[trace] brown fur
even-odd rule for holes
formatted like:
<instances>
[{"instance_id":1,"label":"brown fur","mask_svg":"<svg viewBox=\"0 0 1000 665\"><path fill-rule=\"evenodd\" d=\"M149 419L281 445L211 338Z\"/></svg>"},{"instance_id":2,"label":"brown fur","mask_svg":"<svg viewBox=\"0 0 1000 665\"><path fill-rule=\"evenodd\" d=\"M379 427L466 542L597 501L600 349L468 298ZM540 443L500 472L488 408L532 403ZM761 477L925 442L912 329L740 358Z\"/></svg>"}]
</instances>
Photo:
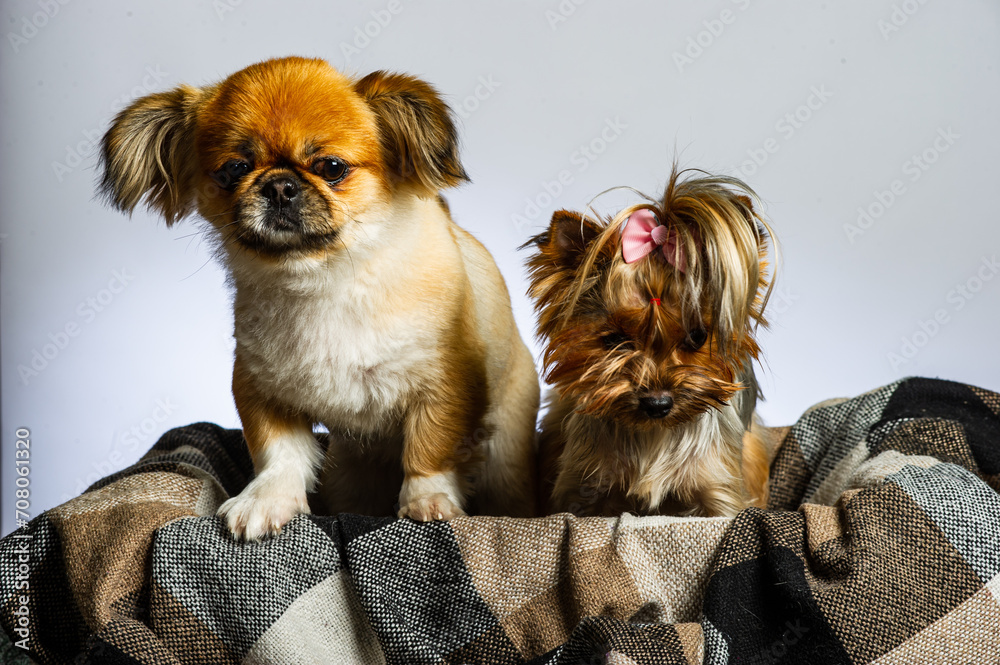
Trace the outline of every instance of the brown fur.
<instances>
[{"instance_id":1,"label":"brown fur","mask_svg":"<svg viewBox=\"0 0 1000 665\"><path fill-rule=\"evenodd\" d=\"M547 231L533 239L536 251L528 260L546 374L555 391L540 440L542 477L550 479L543 491L550 497L549 509L604 515L622 508L641 513L688 512L699 514L730 514L766 490L766 471L755 443L745 453L741 472L742 429L727 428L729 440L705 442L696 449L679 449L664 457L663 445L682 446L669 436L714 411L722 412L740 391L752 391L740 400L756 399L750 366L760 353L753 331L765 322L763 312L770 289L764 221L754 212L747 186L732 179L713 177L683 179L675 169L660 205L637 205L602 223L569 211L556 212ZM621 224L638 208L651 208L661 222L676 229L688 260L683 273L664 261L659 251L628 265L621 256ZM670 395L674 405L664 417L652 417L642 409L641 398ZM697 334L705 334L702 347L692 343Z\"/></svg>"},{"instance_id":2,"label":"brown fur","mask_svg":"<svg viewBox=\"0 0 1000 665\"><path fill-rule=\"evenodd\" d=\"M101 161L103 168L99 189L115 207L129 213L142 202L163 216L169 226L191 212L194 202L190 197L191 187L195 178L194 167L197 163L193 153L194 119L202 91L189 86L180 86L173 91L153 94L139 99L118 114L102 142Z\"/></svg>"},{"instance_id":3,"label":"brown fur","mask_svg":"<svg viewBox=\"0 0 1000 665\"><path fill-rule=\"evenodd\" d=\"M468 177L459 160L457 132L450 120L447 107L426 83L409 76L379 71L368 75L356 83L356 90L374 110L380 121L380 138L385 161L400 178L412 178L432 192L467 181Z\"/></svg>"}]
</instances>

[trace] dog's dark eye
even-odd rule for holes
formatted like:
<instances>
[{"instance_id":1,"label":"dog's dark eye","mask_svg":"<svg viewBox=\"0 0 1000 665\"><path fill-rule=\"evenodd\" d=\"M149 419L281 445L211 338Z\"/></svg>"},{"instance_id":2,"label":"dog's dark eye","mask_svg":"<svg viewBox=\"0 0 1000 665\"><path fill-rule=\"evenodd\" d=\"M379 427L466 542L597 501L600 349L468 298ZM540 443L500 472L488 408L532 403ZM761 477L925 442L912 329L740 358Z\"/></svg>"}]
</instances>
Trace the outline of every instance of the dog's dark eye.
<instances>
[{"instance_id":1,"label":"dog's dark eye","mask_svg":"<svg viewBox=\"0 0 1000 665\"><path fill-rule=\"evenodd\" d=\"M216 183L220 187L228 190L234 187L237 182L247 173L251 170L250 164L243 160L233 159L226 162L223 167L213 173L211 177Z\"/></svg>"},{"instance_id":2,"label":"dog's dark eye","mask_svg":"<svg viewBox=\"0 0 1000 665\"><path fill-rule=\"evenodd\" d=\"M706 330L702 328L697 328L697 329L690 331L683 342L683 346L690 351L696 351L704 345L708 336Z\"/></svg>"},{"instance_id":3,"label":"dog's dark eye","mask_svg":"<svg viewBox=\"0 0 1000 665\"><path fill-rule=\"evenodd\" d=\"M335 158L324 158L316 161L313 165L313 172L321 177L329 183L334 184L338 183L344 179L348 172L348 168L347 164L340 160Z\"/></svg>"},{"instance_id":4,"label":"dog's dark eye","mask_svg":"<svg viewBox=\"0 0 1000 665\"><path fill-rule=\"evenodd\" d=\"M613 350L621 346L628 345L630 340L627 336L621 333L609 333L602 336L601 339L602 343L607 350Z\"/></svg>"}]
</instances>

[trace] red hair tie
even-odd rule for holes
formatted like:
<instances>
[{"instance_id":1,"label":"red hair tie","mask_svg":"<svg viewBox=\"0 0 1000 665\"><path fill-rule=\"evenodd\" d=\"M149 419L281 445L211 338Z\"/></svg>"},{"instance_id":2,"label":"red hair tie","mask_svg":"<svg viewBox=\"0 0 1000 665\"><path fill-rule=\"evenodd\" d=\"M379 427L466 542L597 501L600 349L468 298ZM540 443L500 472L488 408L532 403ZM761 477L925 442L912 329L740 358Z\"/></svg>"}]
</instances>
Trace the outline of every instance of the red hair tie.
<instances>
[{"instance_id":1,"label":"red hair tie","mask_svg":"<svg viewBox=\"0 0 1000 665\"><path fill-rule=\"evenodd\" d=\"M661 302L660 298L651 298L650 301L652 303L656 303L654 304L659 305L662 303Z\"/></svg>"}]
</instances>

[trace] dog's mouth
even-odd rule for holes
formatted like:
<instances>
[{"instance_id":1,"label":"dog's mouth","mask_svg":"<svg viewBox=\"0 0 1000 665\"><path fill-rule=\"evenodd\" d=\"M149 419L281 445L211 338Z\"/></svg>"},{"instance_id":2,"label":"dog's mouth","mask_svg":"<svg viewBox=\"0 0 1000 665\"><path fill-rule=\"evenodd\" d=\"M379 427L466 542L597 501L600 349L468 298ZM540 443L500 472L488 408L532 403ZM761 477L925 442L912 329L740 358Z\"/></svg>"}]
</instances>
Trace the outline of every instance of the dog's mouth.
<instances>
[{"instance_id":1,"label":"dog's mouth","mask_svg":"<svg viewBox=\"0 0 1000 665\"><path fill-rule=\"evenodd\" d=\"M231 237L238 245L262 255L273 257L312 253L325 250L338 241L340 234L338 230L327 232L309 232L278 228L272 228L260 229L254 226L245 226L240 224L240 228Z\"/></svg>"},{"instance_id":2,"label":"dog's mouth","mask_svg":"<svg viewBox=\"0 0 1000 665\"><path fill-rule=\"evenodd\" d=\"M311 224L300 210L262 209L255 206L243 207L238 205L234 213L234 222L225 229L226 240L257 254L273 258L314 253L325 250L338 241L340 237L340 228L330 229L329 224Z\"/></svg>"}]
</instances>

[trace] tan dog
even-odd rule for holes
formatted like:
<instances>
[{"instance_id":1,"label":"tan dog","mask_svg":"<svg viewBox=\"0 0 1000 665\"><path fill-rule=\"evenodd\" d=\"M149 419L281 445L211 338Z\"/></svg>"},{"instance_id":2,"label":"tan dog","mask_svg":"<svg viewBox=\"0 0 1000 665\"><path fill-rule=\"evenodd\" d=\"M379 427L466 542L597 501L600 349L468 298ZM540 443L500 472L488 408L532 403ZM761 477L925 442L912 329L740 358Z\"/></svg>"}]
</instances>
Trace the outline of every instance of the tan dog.
<instances>
[{"instance_id":1,"label":"tan dog","mask_svg":"<svg viewBox=\"0 0 1000 665\"><path fill-rule=\"evenodd\" d=\"M308 511L307 496L316 483L325 454L312 433L317 422L331 431L320 493L325 511L390 515L398 496L398 515L422 521L452 518L471 506L482 514L531 515L534 498L534 426L538 403L538 383L533 361L517 330L504 281L487 249L453 222L438 190L466 181L449 109L429 85L409 76L377 72L353 82L320 60L285 58L258 63L204 89L186 86L141 98L118 115L103 141L103 192L116 208L130 212L143 201L170 224L196 210L207 221L235 289L235 358L233 392L257 475L242 492L219 508L234 535L252 540L278 531L293 515Z\"/></svg>"}]
</instances>

